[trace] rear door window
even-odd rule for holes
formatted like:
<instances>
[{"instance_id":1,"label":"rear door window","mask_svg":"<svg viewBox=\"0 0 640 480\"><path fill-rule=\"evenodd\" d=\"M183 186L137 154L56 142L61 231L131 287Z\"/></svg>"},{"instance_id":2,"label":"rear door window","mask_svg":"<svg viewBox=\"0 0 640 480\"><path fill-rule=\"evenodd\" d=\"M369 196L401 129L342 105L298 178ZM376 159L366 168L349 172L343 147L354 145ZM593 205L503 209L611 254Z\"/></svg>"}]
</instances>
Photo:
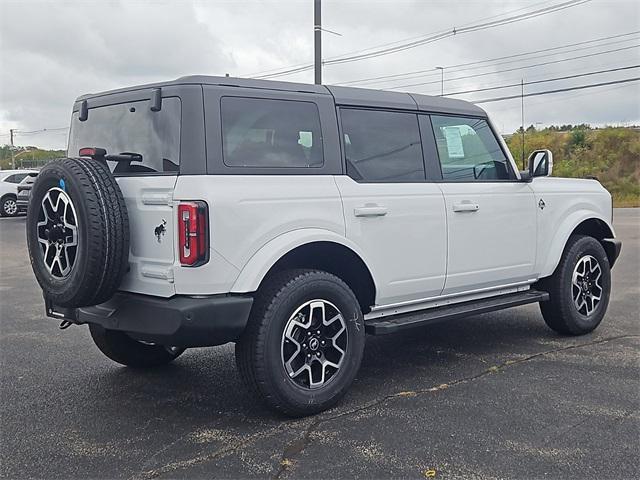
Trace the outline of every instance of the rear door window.
<instances>
[{"instance_id":1,"label":"rear door window","mask_svg":"<svg viewBox=\"0 0 640 480\"><path fill-rule=\"evenodd\" d=\"M432 115L431 120L436 140L443 180L467 182L501 180L515 179L508 160L487 121L483 119Z\"/></svg>"},{"instance_id":2,"label":"rear door window","mask_svg":"<svg viewBox=\"0 0 640 480\"><path fill-rule=\"evenodd\" d=\"M320 119L317 106L313 102L237 97L221 97L221 106L223 158L225 165L232 167L290 167L297 168L320 167L324 164Z\"/></svg>"},{"instance_id":3,"label":"rear door window","mask_svg":"<svg viewBox=\"0 0 640 480\"><path fill-rule=\"evenodd\" d=\"M104 148L108 154L136 153L142 156L142 161L124 162L109 162L111 169L116 173L122 174L131 173L175 173L179 172L180 156L181 106L180 99L176 97L163 98L161 111L150 111L149 101L140 101L106 106L89 109L87 121L80 121L78 111L73 114L68 152L71 157L77 156L80 149L84 147L95 147Z\"/></svg>"},{"instance_id":4,"label":"rear door window","mask_svg":"<svg viewBox=\"0 0 640 480\"><path fill-rule=\"evenodd\" d=\"M417 114L409 113L353 109L349 108L340 110L346 162L348 175L356 181L365 182L417 182L425 180L425 172Z\"/></svg>"}]
</instances>

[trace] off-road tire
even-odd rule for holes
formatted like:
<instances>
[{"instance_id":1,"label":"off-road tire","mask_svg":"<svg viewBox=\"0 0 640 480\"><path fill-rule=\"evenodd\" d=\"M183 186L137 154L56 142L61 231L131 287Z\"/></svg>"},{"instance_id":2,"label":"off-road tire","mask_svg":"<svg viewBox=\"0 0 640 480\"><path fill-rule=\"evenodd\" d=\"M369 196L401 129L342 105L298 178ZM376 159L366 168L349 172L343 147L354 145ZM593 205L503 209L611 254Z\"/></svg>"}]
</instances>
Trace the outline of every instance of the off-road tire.
<instances>
[{"instance_id":1,"label":"off-road tire","mask_svg":"<svg viewBox=\"0 0 640 480\"><path fill-rule=\"evenodd\" d=\"M5 217L13 217L17 216L19 212L16 203L17 198L13 195L10 194L3 196L0 202L0 216Z\"/></svg>"},{"instance_id":2,"label":"off-road tire","mask_svg":"<svg viewBox=\"0 0 640 480\"><path fill-rule=\"evenodd\" d=\"M149 368L158 367L169 363L174 360L183 353L185 349L179 348L174 348L143 343L133 339L125 333L120 331L104 329L102 326L95 324L90 324L89 327L92 338L99 350L106 356L117 363L134 368Z\"/></svg>"},{"instance_id":3,"label":"off-road tire","mask_svg":"<svg viewBox=\"0 0 640 480\"><path fill-rule=\"evenodd\" d=\"M610 296L611 282L610 265L605 251L599 241L592 237L583 235L572 235L567 242L560 262L552 276L541 280L539 288L548 292L550 296L548 301L540 303L540 308L546 324L553 330L564 335L583 335L591 332L600 324L606 312ZM596 259L602 271L602 297L592 314L587 316L579 312L574 302L572 291L572 277L578 261L586 255L590 255Z\"/></svg>"},{"instance_id":4,"label":"off-road tire","mask_svg":"<svg viewBox=\"0 0 640 480\"><path fill-rule=\"evenodd\" d=\"M241 378L252 394L258 396L268 407L288 416L296 417L314 414L330 407L340 400L352 383L360 366L365 342L364 321L359 304L352 290L339 278L324 271L297 269L280 272L269 278L257 293L247 326L235 347L236 362ZM286 373L281 356L281 340L286 323L298 307L306 302L320 298L331 302L338 308L346 323L348 338L346 352L341 368L327 384L313 390L305 389L295 384Z\"/></svg>"},{"instance_id":5,"label":"off-road tire","mask_svg":"<svg viewBox=\"0 0 640 480\"><path fill-rule=\"evenodd\" d=\"M120 188L105 162L84 158L65 158L50 162L41 170L33 185L27 217L27 241L32 269L44 293L54 304L65 307L81 307L103 303L113 296L128 268L129 238L129 224L127 210ZM44 264L43 251L38 240L38 223L43 199L52 187L63 188L76 209L78 245L75 261L71 270L65 278L59 278L52 275Z\"/></svg>"}]
</instances>

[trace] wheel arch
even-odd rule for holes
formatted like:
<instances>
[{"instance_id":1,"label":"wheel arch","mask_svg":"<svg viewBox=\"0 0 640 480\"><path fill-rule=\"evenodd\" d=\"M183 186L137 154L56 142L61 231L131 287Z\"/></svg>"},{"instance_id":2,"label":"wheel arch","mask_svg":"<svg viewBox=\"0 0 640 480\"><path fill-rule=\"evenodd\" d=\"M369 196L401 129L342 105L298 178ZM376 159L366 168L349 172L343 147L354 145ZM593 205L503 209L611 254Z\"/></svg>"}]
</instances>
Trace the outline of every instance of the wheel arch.
<instances>
[{"instance_id":1,"label":"wheel arch","mask_svg":"<svg viewBox=\"0 0 640 480\"><path fill-rule=\"evenodd\" d=\"M311 268L326 271L340 277L354 292L365 314L375 302L377 290L373 273L368 266L366 259L350 241L334 232L314 229L312 230L298 230L284 234L270 241L254 254L241 271L231 290L232 293L244 293L257 291L269 276L285 269L300 268Z\"/></svg>"},{"instance_id":2,"label":"wheel arch","mask_svg":"<svg viewBox=\"0 0 640 480\"><path fill-rule=\"evenodd\" d=\"M6 198L11 197L15 199L17 199L17 194L16 194L12 192L7 192L9 193L6 193L1 196L0 197L0 202L3 202Z\"/></svg>"},{"instance_id":3,"label":"wheel arch","mask_svg":"<svg viewBox=\"0 0 640 480\"><path fill-rule=\"evenodd\" d=\"M587 235L597 239L603 245L611 266L615 263L616 257L616 253L611 244L603 241L605 239L615 238L615 233L610 221L599 215L592 213L594 212L575 212L566 219L556 231L541 271L540 278L543 278L553 274L560 261L568 241L571 235L578 234Z\"/></svg>"}]
</instances>

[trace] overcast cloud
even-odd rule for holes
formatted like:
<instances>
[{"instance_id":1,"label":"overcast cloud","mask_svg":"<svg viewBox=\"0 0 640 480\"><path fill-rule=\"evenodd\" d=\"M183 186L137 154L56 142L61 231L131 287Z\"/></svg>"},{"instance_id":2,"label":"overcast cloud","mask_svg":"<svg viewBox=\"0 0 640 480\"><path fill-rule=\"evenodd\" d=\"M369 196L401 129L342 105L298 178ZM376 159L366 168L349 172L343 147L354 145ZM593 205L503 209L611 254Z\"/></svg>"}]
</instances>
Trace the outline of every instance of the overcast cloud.
<instances>
[{"instance_id":1,"label":"overcast cloud","mask_svg":"<svg viewBox=\"0 0 640 480\"><path fill-rule=\"evenodd\" d=\"M244 76L266 70L311 62L313 57L313 0L269 1L21 1L1 0L0 5L0 144L7 143L9 128L27 131L68 126L71 105L79 94L197 74ZM526 21L457 36L392 55L324 68L324 80L327 84L477 61L640 30L640 2L630 0L595 1ZM323 26L342 35L324 34L324 58L447 29L514 10L554 4L561 0L510 1L452 0L323 1ZM526 124L590 123L595 124L640 123L640 85L633 83L525 99ZM453 76L501 69L640 44L640 34L612 40L620 43L562 55L547 54L546 58L449 75L445 68L445 91L456 91L556 77L597 70L640 64L640 48L518 71L454 81ZM513 132L520 124L520 100L483 104L503 133ZM640 68L526 87L530 92L640 76ZM67 134L59 132L16 136L16 144L64 148ZM471 100L519 93L520 87L458 96ZM372 88L440 80L437 71L419 79L372 84ZM440 83L406 88L407 91L439 95ZM312 70L281 79L312 83Z\"/></svg>"}]
</instances>

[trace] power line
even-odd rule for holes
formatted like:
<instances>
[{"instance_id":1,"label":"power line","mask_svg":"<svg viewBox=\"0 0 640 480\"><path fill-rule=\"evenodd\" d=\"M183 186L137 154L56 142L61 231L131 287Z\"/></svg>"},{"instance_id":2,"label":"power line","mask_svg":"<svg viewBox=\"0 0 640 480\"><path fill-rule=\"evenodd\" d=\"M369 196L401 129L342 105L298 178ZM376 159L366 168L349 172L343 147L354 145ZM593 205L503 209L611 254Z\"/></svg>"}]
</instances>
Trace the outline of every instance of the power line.
<instances>
[{"instance_id":1,"label":"power line","mask_svg":"<svg viewBox=\"0 0 640 480\"><path fill-rule=\"evenodd\" d=\"M563 49L571 47L633 35L640 33L640 30L637 31L604 37L570 44L515 54L478 61L446 66L444 67L449 73L453 69L508 59L540 53ZM423 77L439 75L434 71L434 67L405 73L379 76L337 83L336 85L347 85L355 83L385 83L374 80L383 80L390 81L399 77L403 79L410 79L412 75L425 73L428 75L418 75ZM603 46L626 42L633 39L627 39L620 41L607 43L599 45L594 45L580 49L572 50L568 52L559 52L566 53L593 48L598 48ZM464 68L456 71L469 70L471 69ZM519 61L532 60L531 59L515 60ZM503 62L502 64L513 62ZM475 68L484 68L481 66Z\"/></svg>"},{"instance_id":2,"label":"power line","mask_svg":"<svg viewBox=\"0 0 640 480\"><path fill-rule=\"evenodd\" d=\"M598 87L602 86L619 84L637 81L639 81L640 77L631 78L592 84L581 85L572 87L568 87L560 89L550 90L525 94L508 96L477 100L470 100L470 102L477 104L523 98L564 92Z\"/></svg>"},{"instance_id":3,"label":"power line","mask_svg":"<svg viewBox=\"0 0 640 480\"><path fill-rule=\"evenodd\" d=\"M570 79L600 74L627 70L636 68L640 68L640 64L614 68L604 70L594 71L571 75L540 80L495 86L463 91L448 93L443 96L450 96L494 90L515 87L523 85L530 85L562 80Z\"/></svg>"},{"instance_id":4,"label":"power line","mask_svg":"<svg viewBox=\"0 0 640 480\"><path fill-rule=\"evenodd\" d=\"M346 54L342 56L323 61L323 65L332 65L351 62L368 59L399 52L458 35L492 28L526 20L553 13L589 2L590 0L571 0L547 7L516 15L497 20L460 27L432 34L427 34L422 38L390 47L373 49L377 47L372 47L369 52L352 55ZM269 74L255 76L252 78L264 79L288 75L308 70L313 68L313 63L296 67L290 68L277 72Z\"/></svg>"},{"instance_id":5,"label":"power line","mask_svg":"<svg viewBox=\"0 0 640 480\"><path fill-rule=\"evenodd\" d=\"M627 50L634 48L638 48L640 44L624 47L573 57L556 60L534 64L520 66L508 69L463 76L459 77L449 78L448 81L452 81L479 77L483 76L509 72L541 66L559 63L602 55ZM437 83L441 83L438 79L437 81L422 82L410 84L406 84L386 87L388 89L394 89L428 85Z\"/></svg>"},{"instance_id":6,"label":"power line","mask_svg":"<svg viewBox=\"0 0 640 480\"><path fill-rule=\"evenodd\" d=\"M309 70L313 66L306 63L296 64L285 67L281 67L264 70L245 75L251 78L262 78L261 76L265 74L276 73L281 72L283 68L288 72L291 71L298 71ZM424 34L421 35L402 39L358 50L346 52L342 54L344 56L349 55L353 55L370 51L372 49L390 46L422 38L426 35ZM528 6L505 12L495 15L478 19L463 25L464 26L470 25L476 22L497 18L531 8L532 6L528 4ZM546 0L533 6L535 7L550 3L552 0ZM326 60L331 60L339 58L341 56L337 56L333 57L330 57ZM443 30L436 33L445 32L449 30Z\"/></svg>"},{"instance_id":7,"label":"power line","mask_svg":"<svg viewBox=\"0 0 640 480\"><path fill-rule=\"evenodd\" d=\"M45 128L37 130L30 131L26 131L14 130L14 135L28 135L47 132L53 132L63 130L68 130L69 127L58 127L56 128Z\"/></svg>"},{"instance_id":8,"label":"power line","mask_svg":"<svg viewBox=\"0 0 640 480\"><path fill-rule=\"evenodd\" d=\"M572 95L570 94L559 98L549 99L538 99L544 101L544 106L550 103L559 102L566 102L576 98L582 97L586 95L592 95L596 92L581 92ZM612 87L599 89L597 93L600 94L634 86L634 85L628 83L624 84L618 85ZM514 110L514 107L505 106L504 108L492 108L490 112L499 112L503 111ZM534 105L540 105L543 103L537 102L533 99L528 104L529 106Z\"/></svg>"},{"instance_id":9,"label":"power line","mask_svg":"<svg viewBox=\"0 0 640 480\"><path fill-rule=\"evenodd\" d=\"M373 51L369 53L343 57L332 60L324 61L325 65L339 64L377 57L410 49L446 38L472 32L479 31L525 20L552 13L576 6L592 0L569 0L569 1L547 7L507 18L459 28L454 27L453 29L444 33L437 34L418 40L393 47Z\"/></svg>"}]
</instances>

